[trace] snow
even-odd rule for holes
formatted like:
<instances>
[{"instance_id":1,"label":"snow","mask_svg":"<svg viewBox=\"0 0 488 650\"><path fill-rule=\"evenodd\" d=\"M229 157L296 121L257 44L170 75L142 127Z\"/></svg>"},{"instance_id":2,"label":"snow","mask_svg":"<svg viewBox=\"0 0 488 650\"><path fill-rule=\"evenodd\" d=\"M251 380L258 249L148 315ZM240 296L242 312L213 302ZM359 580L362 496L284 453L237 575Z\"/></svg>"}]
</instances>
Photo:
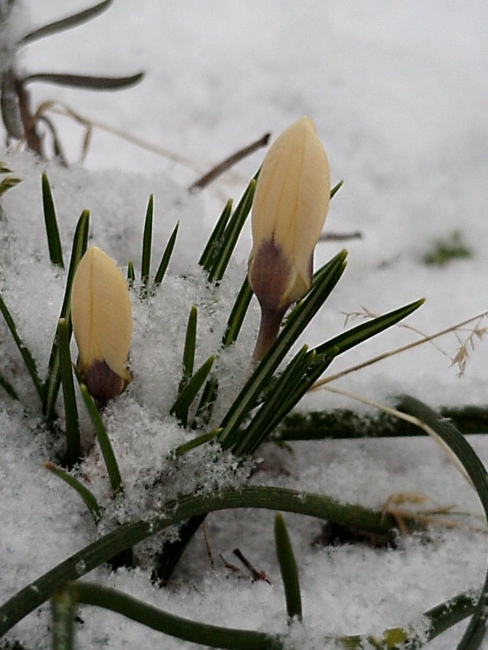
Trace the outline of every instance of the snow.
<instances>
[{"instance_id":1,"label":"snow","mask_svg":"<svg viewBox=\"0 0 488 650\"><path fill-rule=\"evenodd\" d=\"M488 133L486 70L488 9L482 2L411 1L407 3L349 0L340 3L248 2L152 0L117 0L110 10L85 26L40 41L20 52L20 69L122 75L145 70L141 85L118 93L95 93L39 84L31 85L33 106L52 98L87 117L174 153L183 163L143 149L95 126L85 162L78 163L84 130L67 118L51 114L72 167L66 169L12 151L0 155L23 181L2 197L0 280L2 295L43 375L63 296L66 275L49 264L42 215L40 177L46 171L53 191L66 257L80 211L91 210L91 241L112 256L125 273L129 259L139 270L143 220L149 194L155 194L154 259L158 261L177 220L180 224L176 249L161 289L144 304L133 296L134 333L130 356L136 379L104 415L126 487L125 501L111 502L105 469L97 451L92 449L80 472L107 511L101 531L137 516L146 516L157 503L190 490L230 485L246 479L248 465L235 477L233 458L204 446L173 465L167 454L190 437L169 414L181 373L183 334L192 304L198 307L197 367L216 350L236 291L241 286L251 235L246 228L221 288L210 292L196 262L228 195L237 200L265 154L257 152L201 193L189 194L186 187L214 164L269 130L274 137L304 113L312 117L329 156L333 182L346 181L331 205L324 232L361 232L362 239L318 244L316 267L345 245L349 252L347 271L325 307L301 338L312 346L343 330L345 312L382 313L425 295L426 304L405 323L428 335L485 312L488 251L485 222ZM293 629L302 648L324 647L325 635L380 633L385 628L419 621L422 612L464 590L479 589L486 565L486 540L476 495L429 438L296 443L293 455L271 448L250 481L316 492L378 509L395 493L423 493L430 498L425 507L448 506L472 516L455 528L431 526L429 541L420 535L401 540L397 549L376 549L363 545L311 547L322 526L314 519L285 515L299 565L304 604L304 626ZM51 436L43 429L37 396L4 323L0 324L0 365L27 408L0 394L0 602L100 535L78 497L41 465L57 451ZM164 591L151 584L149 565L111 573L103 567L87 576L180 615L221 625L275 632L286 632L285 604L273 542L273 512L244 510L212 514L206 524L215 565L212 570L201 532L185 554L172 585ZM388 405L396 393L411 393L433 406L486 405L486 341L476 339L462 378L451 361L476 322L436 341L441 350L428 343L338 379L332 386ZM193 647L96 608L81 608L77 648ZM254 304L237 345L220 356L218 370L224 386L216 421L247 376L259 314ZM0 28L0 66L5 66L4 39L86 7L82 0L22 1L7 30ZM333 362L330 375L417 339L419 334L400 325ZM48 648L49 607L44 606L16 626L7 638L18 639L28 648ZM436 240L447 238L457 230L473 255L436 268L421 261ZM270 577L272 585L234 576L219 558L238 564L231 550L237 546ZM365 408L351 399L320 390L305 398L302 409ZM440 650L455 647L465 622L429 645ZM483 435L468 438L485 462L488 448ZM90 438L90 423L82 414L84 433Z\"/></svg>"}]
</instances>

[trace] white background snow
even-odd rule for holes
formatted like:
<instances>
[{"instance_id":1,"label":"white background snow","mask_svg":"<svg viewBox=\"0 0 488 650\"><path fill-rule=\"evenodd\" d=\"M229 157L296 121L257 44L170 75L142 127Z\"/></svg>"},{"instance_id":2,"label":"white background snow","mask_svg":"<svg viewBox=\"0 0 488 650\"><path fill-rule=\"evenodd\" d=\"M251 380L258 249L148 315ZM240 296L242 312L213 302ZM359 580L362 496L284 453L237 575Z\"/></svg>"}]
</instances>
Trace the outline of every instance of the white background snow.
<instances>
[{"instance_id":1,"label":"white background snow","mask_svg":"<svg viewBox=\"0 0 488 650\"><path fill-rule=\"evenodd\" d=\"M344 313L367 309L378 314L425 295L426 303L407 323L428 335L487 310L488 238L486 219L488 161L487 4L436 0L323 2L190 0L116 0L110 10L85 26L41 41L21 52L20 69L121 75L145 70L143 83L120 93L95 93L39 84L31 85L33 105L54 98L83 115L179 155L188 162L179 164L95 128L85 163L65 170L8 153L0 155L25 180L2 199L9 226L2 226L2 292L40 366L44 369L65 283L49 266L40 204L40 173L48 170L66 248L80 212L87 207L92 212L92 240L125 267L130 257L138 265L143 218L149 192L156 198L154 255L159 256L177 219L182 227L168 281L148 312L135 303L132 359L138 379L113 411L112 435L131 494L127 517L137 505L136 487L142 472L177 443L180 434L163 418L174 397L180 370L182 335L190 307L202 294L203 280L185 284L178 275L195 273L196 260L226 197L239 196L265 154L259 151L201 194L189 195L185 188L210 166L270 130L273 137L304 113L313 119L329 157L333 183L344 178L344 186L332 202L324 232L362 232L360 241L319 243L316 256L318 266L344 245L349 251L349 266L341 282L303 341L316 345L343 328ZM347 547L311 551L310 543L321 527L316 521L287 517L301 572L309 649L325 634L370 633L418 619L421 612L463 590L480 586L486 561L486 537L467 528L435 531L430 545L411 538L399 552ZM27 418L2 395L0 439L0 596L3 600L97 536L77 497L42 467L45 450L42 436L34 437L35 399L7 333L1 328L2 366L33 409ZM211 571L201 536L185 557L173 587L165 592L153 588L144 569L110 575L103 569L94 577L177 613L224 625L274 631L286 628L284 602L272 542L272 513L249 512L210 517L209 532L213 552L229 559L236 544L271 577L272 585L234 579L221 563ZM298 444L294 457L284 458L290 477L256 476L256 481L278 482L379 508L392 493L416 491L463 511L481 513L475 495L429 439ZM450 361L469 330L438 340L447 356L427 344L343 378L333 385L383 403L399 392L411 393L433 406L487 403L486 341L477 341L462 378ZM84 610L78 648L192 647L102 612ZM16 28L27 30L86 7L84 1L22 2ZM246 229L215 313L200 312L202 333L213 319L223 324L235 289L240 286L251 241ZM418 334L398 327L332 364L331 373L418 338ZM458 230L473 256L437 269L421 263L434 241ZM228 361L229 393L244 375L258 317L253 313L239 348ZM47 612L31 616L13 631L30 648L47 648ZM72 121L54 116L69 159L78 160L83 131ZM307 399L306 408L364 407L322 391ZM214 349L219 335L201 335L199 354L202 362ZM431 645L436 648L452 648L462 626ZM486 462L488 451L482 438L471 439Z\"/></svg>"}]
</instances>

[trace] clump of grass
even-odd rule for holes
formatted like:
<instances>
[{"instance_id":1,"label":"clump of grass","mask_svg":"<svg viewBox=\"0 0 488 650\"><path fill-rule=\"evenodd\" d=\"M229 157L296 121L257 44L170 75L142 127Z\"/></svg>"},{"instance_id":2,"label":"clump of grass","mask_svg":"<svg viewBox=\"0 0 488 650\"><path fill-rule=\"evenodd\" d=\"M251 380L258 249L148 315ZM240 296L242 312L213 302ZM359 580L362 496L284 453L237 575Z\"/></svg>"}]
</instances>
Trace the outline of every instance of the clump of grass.
<instances>
[{"instance_id":1,"label":"clump of grass","mask_svg":"<svg viewBox=\"0 0 488 650\"><path fill-rule=\"evenodd\" d=\"M449 234L444 238L440 238L434 241L431 248L423 257L423 261L426 265L442 267L455 260L464 259L471 259L474 254L464 241L462 233L456 230Z\"/></svg>"}]
</instances>

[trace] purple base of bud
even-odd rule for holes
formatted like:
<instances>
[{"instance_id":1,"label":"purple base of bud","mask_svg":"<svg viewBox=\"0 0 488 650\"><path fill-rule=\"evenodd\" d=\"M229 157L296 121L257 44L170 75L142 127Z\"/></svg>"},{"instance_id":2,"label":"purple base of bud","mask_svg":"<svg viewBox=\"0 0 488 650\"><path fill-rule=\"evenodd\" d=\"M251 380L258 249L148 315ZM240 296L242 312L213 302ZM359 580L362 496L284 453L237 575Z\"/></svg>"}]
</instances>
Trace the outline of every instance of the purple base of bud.
<instances>
[{"instance_id":1,"label":"purple base of bud","mask_svg":"<svg viewBox=\"0 0 488 650\"><path fill-rule=\"evenodd\" d=\"M109 400L114 399L124 390L126 383L121 377L112 371L105 361L95 361L81 374L89 392L96 401L99 406L105 406Z\"/></svg>"}]
</instances>

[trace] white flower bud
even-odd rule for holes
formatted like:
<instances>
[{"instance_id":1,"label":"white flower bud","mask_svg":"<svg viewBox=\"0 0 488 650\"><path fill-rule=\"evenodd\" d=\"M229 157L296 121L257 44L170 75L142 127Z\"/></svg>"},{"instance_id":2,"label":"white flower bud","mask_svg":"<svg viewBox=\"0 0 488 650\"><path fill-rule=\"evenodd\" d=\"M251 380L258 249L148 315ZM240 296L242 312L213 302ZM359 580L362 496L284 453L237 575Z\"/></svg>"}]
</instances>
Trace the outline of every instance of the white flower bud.
<instances>
[{"instance_id":1,"label":"white flower bud","mask_svg":"<svg viewBox=\"0 0 488 650\"><path fill-rule=\"evenodd\" d=\"M323 227L328 208L330 193L330 176L327 156L318 138L312 121L307 117L302 117L285 130L271 146L263 162L257 183L252 212L253 247L249 259L249 282L261 306L262 316L260 335L254 357L260 359L276 337L283 316L290 304L304 296L311 285L313 269L313 253Z\"/></svg>"},{"instance_id":2,"label":"white flower bud","mask_svg":"<svg viewBox=\"0 0 488 650\"><path fill-rule=\"evenodd\" d=\"M130 299L126 282L117 266L102 250L96 247L90 247L80 261L74 278L71 299L71 314L74 334L79 350L78 367L89 392L97 401L104 403L121 393L132 378L127 366L132 327L132 320Z\"/></svg>"}]
</instances>

